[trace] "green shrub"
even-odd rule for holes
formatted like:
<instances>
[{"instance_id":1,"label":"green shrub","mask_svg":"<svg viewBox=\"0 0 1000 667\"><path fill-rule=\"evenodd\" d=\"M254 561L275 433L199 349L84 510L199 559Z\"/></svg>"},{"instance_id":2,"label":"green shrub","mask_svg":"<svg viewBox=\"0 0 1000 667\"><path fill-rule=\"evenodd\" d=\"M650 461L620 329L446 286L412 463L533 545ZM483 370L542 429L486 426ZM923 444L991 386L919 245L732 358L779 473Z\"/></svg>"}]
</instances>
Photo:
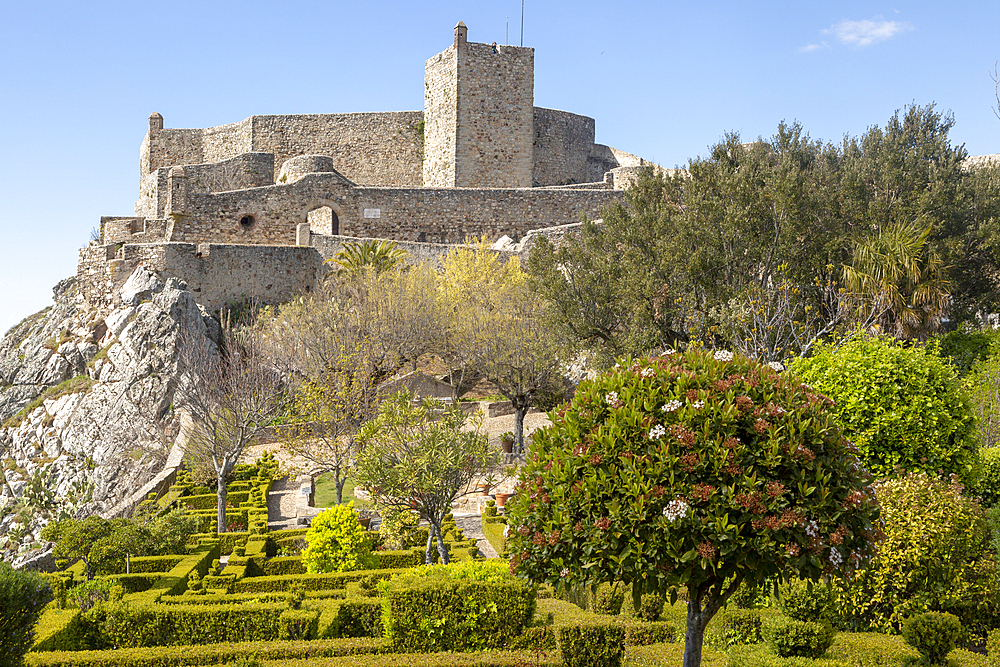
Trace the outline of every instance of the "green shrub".
<instances>
[{"instance_id":1,"label":"green shrub","mask_svg":"<svg viewBox=\"0 0 1000 667\"><path fill-rule=\"evenodd\" d=\"M115 581L109 578L99 577L83 583L71 589L67 594L68 603L79 607L82 612L85 612L102 602L110 600L111 589L116 585Z\"/></svg>"},{"instance_id":2,"label":"green shrub","mask_svg":"<svg viewBox=\"0 0 1000 667\"><path fill-rule=\"evenodd\" d=\"M34 641L35 627L43 608L53 597L50 585L46 580L34 573L15 570L6 562L0 562L0 643L0 667L17 667L22 664L23 657Z\"/></svg>"},{"instance_id":3,"label":"green shrub","mask_svg":"<svg viewBox=\"0 0 1000 667\"><path fill-rule=\"evenodd\" d=\"M989 357L992 349L996 346L998 337L996 331L958 329L937 337L940 353L955 369L959 376L964 376L970 372L977 362L983 361Z\"/></svg>"},{"instance_id":4,"label":"green shrub","mask_svg":"<svg viewBox=\"0 0 1000 667\"><path fill-rule=\"evenodd\" d=\"M280 625L278 638L284 640L307 640L316 638L319 616L319 612L315 610L295 609L287 609L281 615L279 621Z\"/></svg>"},{"instance_id":5,"label":"green shrub","mask_svg":"<svg viewBox=\"0 0 1000 667\"><path fill-rule=\"evenodd\" d=\"M929 612L906 619L903 624L902 633L907 643L917 649L928 662L933 665L945 664L947 655L955 648L963 633L962 624L956 616L946 613Z\"/></svg>"},{"instance_id":6,"label":"green shrub","mask_svg":"<svg viewBox=\"0 0 1000 667\"><path fill-rule=\"evenodd\" d=\"M583 624L557 628L558 644L564 665L568 667L618 667L621 663L625 647L625 631L621 625L607 624Z\"/></svg>"},{"instance_id":7,"label":"green shrub","mask_svg":"<svg viewBox=\"0 0 1000 667\"><path fill-rule=\"evenodd\" d=\"M421 547L415 547L405 550L386 551L376 552L377 565L381 569L404 569L418 566L424 564L425 556L425 549Z\"/></svg>"},{"instance_id":8,"label":"green shrub","mask_svg":"<svg viewBox=\"0 0 1000 667\"><path fill-rule=\"evenodd\" d=\"M860 336L838 347L820 345L812 357L796 360L791 369L805 381L834 401L837 420L847 438L853 441L863 462L878 477L891 476L899 465L906 471L955 474L965 481L973 481L976 467L976 447L973 412L969 397L960 384L953 368L938 355L934 346L901 345L886 337Z\"/></svg>"},{"instance_id":9,"label":"green shrub","mask_svg":"<svg viewBox=\"0 0 1000 667\"><path fill-rule=\"evenodd\" d=\"M759 611L755 609L747 609L736 608L725 610L721 615L720 621L722 638L726 646L749 644L757 644L763 641L761 616Z\"/></svg>"},{"instance_id":10,"label":"green shrub","mask_svg":"<svg viewBox=\"0 0 1000 667\"><path fill-rule=\"evenodd\" d=\"M98 622L102 634L110 645L124 647L161 646L177 644L199 644L232 641L258 641L279 639L282 631L282 614L288 611L285 604L248 603L241 605L155 605L136 607L124 604L108 604L103 607L103 616Z\"/></svg>"},{"instance_id":11,"label":"green shrub","mask_svg":"<svg viewBox=\"0 0 1000 667\"><path fill-rule=\"evenodd\" d=\"M640 601L640 606L637 611L634 607L634 602L630 591L628 591L623 600L620 613L624 616L632 617L642 619L648 621L658 621L664 606L664 600L662 596L654 593L642 594Z\"/></svg>"},{"instance_id":12,"label":"green shrub","mask_svg":"<svg viewBox=\"0 0 1000 667\"><path fill-rule=\"evenodd\" d=\"M730 598L730 602L736 607L742 609L748 609L756 607L761 594L761 588L751 582L744 580Z\"/></svg>"},{"instance_id":13,"label":"green shrub","mask_svg":"<svg viewBox=\"0 0 1000 667\"><path fill-rule=\"evenodd\" d=\"M379 637L383 635L382 614L382 603L379 599L365 600L354 599L340 602L338 606L337 617L338 637Z\"/></svg>"},{"instance_id":14,"label":"green shrub","mask_svg":"<svg viewBox=\"0 0 1000 667\"><path fill-rule=\"evenodd\" d=\"M979 451L979 474L976 484L969 490L969 494L979 498L982 505L987 508L991 508L1000 505L1000 446L982 447Z\"/></svg>"},{"instance_id":15,"label":"green shrub","mask_svg":"<svg viewBox=\"0 0 1000 667\"><path fill-rule=\"evenodd\" d=\"M596 593L593 594L590 607L596 613L611 615L618 615L621 611L625 595L624 585L614 585L605 583L598 586Z\"/></svg>"},{"instance_id":16,"label":"green shrub","mask_svg":"<svg viewBox=\"0 0 1000 667\"><path fill-rule=\"evenodd\" d=\"M348 639L230 643L221 642L212 644L122 649L118 650L30 653L28 659L29 667L175 667L179 665L231 665L244 656L251 655L260 660L316 659L321 657L356 656L385 653L389 648L382 639L363 638L359 639Z\"/></svg>"},{"instance_id":17,"label":"green shrub","mask_svg":"<svg viewBox=\"0 0 1000 667\"><path fill-rule=\"evenodd\" d=\"M747 645L735 647L729 654L724 663L726 667L877 667L901 667L901 663L894 661L887 663L868 663L832 658L828 655L818 659L802 657L783 657L775 655L762 646Z\"/></svg>"},{"instance_id":18,"label":"green shrub","mask_svg":"<svg viewBox=\"0 0 1000 667\"><path fill-rule=\"evenodd\" d=\"M672 623L664 621L647 623L627 623L623 626L625 630L625 646L637 646L673 642L677 641L677 627Z\"/></svg>"},{"instance_id":19,"label":"green shrub","mask_svg":"<svg viewBox=\"0 0 1000 667\"><path fill-rule=\"evenodd\" d=\"M275 575L296 574L304 574L306 571L301 557L275 557L264 562L262 569L264 575L271 576Z\"/></svg>"},{"instance_id":20,"label":"green shrub","mask_svg":"<svg viewBox=\"0 0 1000 667\"><path fill-rule=\"evenodd\" d=\"M826 585L799 579L793 579L779 586L778 591L777 607L787 616L798 621L814 621L821 622L829 620L829 615L832 598L832 590Z\"/></svg>"},{"instance_id":21,"label":"green shrub","mask_svg":"<svg viewBox=\"0 0 1000 667\"><path fill-rule=\"evenodd\" d=\"M877 543L875 556L851 581L837 585L835 607L838 625L854 630L897 631L903 619L929 611L940 611L955 614L966 628L979 636L996 625L1000 612L1000 578L990 545L991 535L985 513L978 504L962 496L960 488L923 474L912 474L901 478L886 480L874 486L883 518L885 539Z\"/></svg>"},{"instance_id":22,"label":"green shrub","mask_svg":"<svg viewBox=\"0 0 1000 667\"><path fill-rule=\"evenodd\" d=\"M430 650L469 650L508 646L533 616L535 608L535 589L525 582L511 577L502 561L468 561L444 566L425 565L379 584L379 592L383 600L383 622L385 634L398 652Z\"/></svg>"},{"instance_id":23,"label":"green shrub","mask_svg":"<svg viewBox=\"0 0 1000 667\"><path fill-rule=\"evenodd\" d=\"M371 544L364 528L359 524L352 502L345 505L338 505L327 509L315 517L306 536L309 545L302 554L302 561L309 573L341 572L376 567L377 561L371 552Z\"/></svg>"},{"instance_id":24,"label":"green shrub","mask_svg":"<svg viewBox=\"0 0 1000 667\"><path fill-rule=\"evenodd\" d=\"M974 364L970 373L966 378L965 384L969 391L972 406L977 419L976 431L979 443L983 447L991 448L1000 445L1000 352L978 361Z\"/></svg>"},{"instance_id":25,"label":"green shrub","mask_svg":"<svg viewBox=\"0 0 1000 667\"><path fill-rule=\"evenodd\" d=\"M794 656L812 658L817 658L823 655L831 645L835 634L831 624L825 623L781 618L765 626L763 635L768 644L777 655L784 657Z\"/></svg>"}]
</instances>

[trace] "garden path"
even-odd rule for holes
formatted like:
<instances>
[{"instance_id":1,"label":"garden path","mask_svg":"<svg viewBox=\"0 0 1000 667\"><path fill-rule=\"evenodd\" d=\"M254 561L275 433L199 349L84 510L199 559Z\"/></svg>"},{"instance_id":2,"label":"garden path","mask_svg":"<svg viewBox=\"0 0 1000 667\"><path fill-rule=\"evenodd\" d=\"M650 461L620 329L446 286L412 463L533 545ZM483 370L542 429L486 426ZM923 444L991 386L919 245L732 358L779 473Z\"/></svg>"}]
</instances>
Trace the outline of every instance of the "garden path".
<instances>
[{"instance_id":1,"label":"garden path","mask_svg":"<svg viewBox=\"0 0 1000 667\"><path fill-rule=\"evenodd\" d=\"M269 530L292 529L299 527L296 522L296 510L299 491L299 486L290 476L273 482L267 499L268 513L268 524Z\"/></svg>"}]
</instances>

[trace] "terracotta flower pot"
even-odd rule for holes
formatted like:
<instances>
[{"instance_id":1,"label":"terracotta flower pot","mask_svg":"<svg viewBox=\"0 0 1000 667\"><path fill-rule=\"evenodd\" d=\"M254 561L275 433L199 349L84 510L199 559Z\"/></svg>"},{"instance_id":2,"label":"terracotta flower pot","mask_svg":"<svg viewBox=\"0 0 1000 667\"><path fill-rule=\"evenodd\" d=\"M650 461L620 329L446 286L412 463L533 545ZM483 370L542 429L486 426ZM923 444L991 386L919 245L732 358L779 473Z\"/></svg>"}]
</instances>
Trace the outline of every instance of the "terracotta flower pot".
<instances>
[{"instance_id":1,"label":"terracotta flower pot","mask_svg":"<svg viewBox=\"0 0 1000 667\"><path fill-rule=\"evenodd\" d=\"M491 488L489 484L479 484L478 487L481 496L488 496Z\"/></svg>"},{"instance_id":2,"label":"terracotta flower pot","mask_svg":"<svg viewBox=\"0 0 1000 667\"><path fill-rule=\"evenodd\" d=\"M499 509L500 508L504 507L508 499L514 494L504 493L495 493L496 505Z\"/></svg>"},{"instance_id":3,"label":"terracotta flower pot","mask_svg":"<svg viewBox=\"0 0 1000 667\"><path fill-rule=\"evenodd\" d=\"M503 452L508 454L512 453L513 449L514 441L512 440L501 440L501 447Z\"/></svg>"}]
</instances>

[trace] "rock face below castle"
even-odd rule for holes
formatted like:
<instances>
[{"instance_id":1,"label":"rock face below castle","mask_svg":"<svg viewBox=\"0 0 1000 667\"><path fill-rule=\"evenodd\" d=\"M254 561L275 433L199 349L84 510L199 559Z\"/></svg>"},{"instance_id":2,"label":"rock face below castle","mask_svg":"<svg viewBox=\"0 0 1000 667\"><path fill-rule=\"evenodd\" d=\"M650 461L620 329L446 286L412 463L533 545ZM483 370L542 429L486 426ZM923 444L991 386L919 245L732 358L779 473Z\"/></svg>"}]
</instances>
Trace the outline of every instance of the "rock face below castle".
<instances>
[{"instance_id":1,"label":"rock face below castle","mask_svg":"<svg viewBox=\"0 0 1000 667\"><path fill-rule=\"evenodd\" d=\"M4 461L0 492L0 559L19 562L40 545L40 528L61 515L115 514L132 507L128 500L161 469L179 428L172 408L177 382L176 366L178 334L185 327L195 335L212 337L218 326L177 279L162 281L140 268L119 292L117 303L100 315L82 307L74 278L57 285L53 306L15 326L0 342L0 458Z\"/></svg>"}]
</instances>

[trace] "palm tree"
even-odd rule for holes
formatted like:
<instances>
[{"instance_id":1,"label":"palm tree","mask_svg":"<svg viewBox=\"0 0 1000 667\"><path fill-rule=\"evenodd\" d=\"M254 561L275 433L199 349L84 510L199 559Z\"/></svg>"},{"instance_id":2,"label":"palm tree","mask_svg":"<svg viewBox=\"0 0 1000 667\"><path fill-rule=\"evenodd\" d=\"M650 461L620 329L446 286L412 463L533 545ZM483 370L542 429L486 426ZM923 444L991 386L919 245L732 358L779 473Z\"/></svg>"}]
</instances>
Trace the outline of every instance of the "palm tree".
<instances>
[{"instance_id":1,"label":"palm tree","mask_svg":"<svg viewBox=\"0 0 1000 667\"><path fill-rule=\"evenodd\" d=\"M927 241L932 229L918 220L910 222L894 222L883 229L860 239L855 246L852 264L843 266L843 279L848 291L848 297L854 306L856 320L876 321L879 329L901 338L923 338L938 327L948 308L950 297L942 259Z\"/></svg>"},{"instance_id":2,"label":"palm tree","mask_svg":"<svg viewBox=\"0 0 1000 667\"><path fill-rule=\"evenodd\" d=\"M393 269L403 262L407 254L404 250L398 248L394 242L386 240L366 240L355 243L347 242L329 261L340 266L335 273L339 276L356 277L365 267L369 267L377 274Z\"/></svg>"}]
</instances>

